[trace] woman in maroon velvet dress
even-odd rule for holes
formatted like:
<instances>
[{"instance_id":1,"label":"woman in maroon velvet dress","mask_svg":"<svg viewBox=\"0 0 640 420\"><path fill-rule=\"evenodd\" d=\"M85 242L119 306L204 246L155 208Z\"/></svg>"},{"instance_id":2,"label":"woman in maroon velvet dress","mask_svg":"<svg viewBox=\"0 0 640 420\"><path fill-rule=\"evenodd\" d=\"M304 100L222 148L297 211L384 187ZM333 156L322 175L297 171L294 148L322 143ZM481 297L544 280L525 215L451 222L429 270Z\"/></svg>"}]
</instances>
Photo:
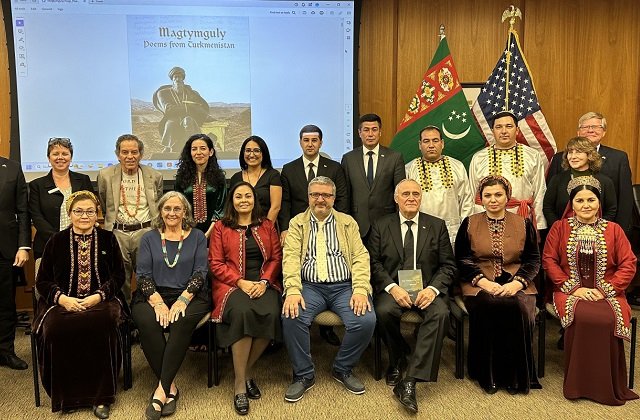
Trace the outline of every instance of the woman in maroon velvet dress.
<instances>
[{"instance_id":1,"label":"woman in maroon velvet dress","mask_svg":"<svg viewBox=\"0 0 640 420\"><path fill-rule=\"evenodd\" d=\"M601 191L600 183L594 177L579 177L572 180L567 186L575 217L556 221L548 234L543 256L543 266L554 285L553 301L555 309L565 330L565 373L563 392L566 399L586 398L608 405L622 405L628 400L639 398L627 386L626 366L623 339L630 340L630 307L626 301L624 291L634 276L636 269L636 259L624 232L618 224L598 218Z\"/></svg>"},{"instance_id":2,"label":"woman in maroon velvet dress","mask_svg":"<svg viewBox=\"0 0 640 420\"><path fill-rule=\"evenodd\" d=\"M125 277L120 248L112 232L96 228L98 201L94 194L88 191L80 191L70 195L65 208L71 219L71 226L53 235L45 246L35 286L39 297L33 326L38 344L39 367L43 385L52 402L52 411L68 411L87 406L92 407L94 415L99 418L108 418L109 406L114 402L117 386L117 380L122 358L119 327L125 321L124 308L124 297L120 291Z\"/></svg>"}]
</instances>

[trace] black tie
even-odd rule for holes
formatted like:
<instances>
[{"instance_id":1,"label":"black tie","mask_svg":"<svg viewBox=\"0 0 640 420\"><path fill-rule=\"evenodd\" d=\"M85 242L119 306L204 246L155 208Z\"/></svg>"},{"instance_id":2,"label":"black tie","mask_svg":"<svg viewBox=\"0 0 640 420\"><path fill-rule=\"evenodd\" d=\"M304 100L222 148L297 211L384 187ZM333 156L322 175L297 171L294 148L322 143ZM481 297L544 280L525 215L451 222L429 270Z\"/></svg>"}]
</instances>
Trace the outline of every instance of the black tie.
<instances>
[{"instance_id":1,"label":"black tie","mask_svg":"<svg viewBox=\"0 0 640 420\"><path fill-rule=\"evenodd\" d=\"M367 152L368 158L367 175L367 179L370 189L372 185L374 180L374 176L373 172L374 172L373 160L373 156L374 152L373 151L369 151Z\"/></svg>"},{"instance_id":2,"label":"black tie","mask_svg":"<svg viewBox=\"0 0 640 420\"><path fill-rule=\"evenodd\" d=\"M313 163L309 163L308 168L309 166L308 177L308 182L311 182L316 176L313 169L314 165Z\"/></svg>"},{"instance_id":3,"label":"black tie","mask_svg":"<svg viewBox=\"0 0 640 420\"><path fill-rule=\"evenodd\" d=\"M415 222L408 220L404 222L407 225L408 229L405 235L404 240L403 246L404 252L404 262L403 269L410 270L414 270L414 236L411 227Z\"/></svg>"}]
</instances>

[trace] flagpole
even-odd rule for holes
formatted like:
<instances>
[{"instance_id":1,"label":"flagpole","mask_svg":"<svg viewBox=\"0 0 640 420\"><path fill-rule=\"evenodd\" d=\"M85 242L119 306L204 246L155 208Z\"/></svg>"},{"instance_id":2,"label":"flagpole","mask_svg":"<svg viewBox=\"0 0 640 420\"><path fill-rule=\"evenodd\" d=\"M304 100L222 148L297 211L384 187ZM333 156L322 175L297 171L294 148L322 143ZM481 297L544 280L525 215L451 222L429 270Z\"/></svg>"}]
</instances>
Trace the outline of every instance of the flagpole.
<instances>
[{"instance_id":1,"label":"flagpole","mask_svg":"<svg viewBox=\"0 0 640 420\"><path fill-rule=\"evenodd\" d=\"M506 77L505 86L505 102L504 111L510 111L509 106L509 82L510 74L511 54L510 47L514 33L514 25L517 17L522 18L522 14L520 10L512 4L510 7L503 12L502 17L503 24L505 20L509 19L508 41L505 53L506 59L506 69L505 73Z\"/></svg>"}]
</instances>

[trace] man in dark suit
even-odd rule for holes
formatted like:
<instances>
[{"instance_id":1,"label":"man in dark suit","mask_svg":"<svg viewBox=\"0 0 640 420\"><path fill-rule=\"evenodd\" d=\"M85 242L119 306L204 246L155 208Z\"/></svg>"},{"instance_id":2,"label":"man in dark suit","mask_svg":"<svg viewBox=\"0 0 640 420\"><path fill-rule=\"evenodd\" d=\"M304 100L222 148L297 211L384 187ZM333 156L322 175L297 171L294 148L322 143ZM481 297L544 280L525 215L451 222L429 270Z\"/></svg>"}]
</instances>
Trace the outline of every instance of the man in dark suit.
<instances>
[{"instance_id":1,"label":"man in dark suit","mask_svg":"<svg viewBox=\"0 0 640 420\"><path fill-rule=\"evenodd\" d=\"M372 226L368 246L371 264L371 280L374 291L374 305L380 333L388 348L390 364L386 374L387 385L394 385L393 392L403 406L413 414L418 411L416 396L416 382L429 382L437 380L443 338L447 330L449 313L447 301L448 288L452 284L456 269L456 264L445 221L419 211L422 193L421 187L415 180L405 179L397 185L394 197L400 212L387 215L376 221ZM399 329L401 315L408 310L416 311L423 319L418 328L415 348L412 354ZM417 280L414 289L408 291L399 284L399 274L412 275ZM407 366L406 374L402 380L402 369ZM411 297L409 291L415 293L415 298ZM409 356L408 365L405 356Z\"/></svg>"},{"instance_id":2,"label":"man in dark suit","mask_svg":"<svg viewBox=\"0 0 640 420\"><path fill-rule=\"evenodd\" d=\"M603 164L600 172L609 177L614 183L617 199L617 211L615 220L630 238L631 231L633 207L632 176L627 153L601 144L601 140L605 137L607 128L606 118L601 114L594 112L588 112L579 118L577 135L588 138L596 147L603 160ZM557 173L564 172L561 166L564 151L555 154L551 162L547 175L547 182Z\"/></svg>"},{"instance_id":3,"label":"man in dark suit","mask_svg":"<svg viewBox=\"0 0 640 420\"><path fill-rule=\"evenodd\" d=\"M405 168L401 154L379 144L381 136L381 118L375 114L367 114L360 117L358 132L363 145L354 149L343 156L341 164L346 177L350 200L350 213L358 223L361 237L366 244L372 221L396 211L393 193L395 187L405 176Z\"/></svg>"},{"instance_id":4,"label":"man in dark suit","mask_svg":"<svg viewBox=\"0 0 640 420\"><path fill-rule=\"evenodd\" d=\"M317 125L306 125L300 130L299 137L303 155L299 158L284 165L281 172L282 190L282 206L278 218L279 227L281 232L281 244L284 245L290 220L296 215L305 211L308 207L308 183L317 176L325 176L331 179L336 185L336 194L334 207L337 211L349 214L348 190L343 170L339 163L319 155L322 144L322 131ZM340 340L330 327L321 327L320 331L323 338L333 345L340 346Z\"/></svg>"},{"instance_id":5,"label":"man in dark suit","mask_svg":"<svg viewBox=\"0 0 640 420\"><path fill-rule=\"evenodd\" d=\"M16 281L16 267L21 268L28 261L31 242L31 232L28 208L28 198L27 185L20 164L0 156L0 231L3 237L0 243L0 365L19 370L27 369L28 365L15 355L14 346L15 331L17 319L15 299Z\"/></svg>"}]
</instances>

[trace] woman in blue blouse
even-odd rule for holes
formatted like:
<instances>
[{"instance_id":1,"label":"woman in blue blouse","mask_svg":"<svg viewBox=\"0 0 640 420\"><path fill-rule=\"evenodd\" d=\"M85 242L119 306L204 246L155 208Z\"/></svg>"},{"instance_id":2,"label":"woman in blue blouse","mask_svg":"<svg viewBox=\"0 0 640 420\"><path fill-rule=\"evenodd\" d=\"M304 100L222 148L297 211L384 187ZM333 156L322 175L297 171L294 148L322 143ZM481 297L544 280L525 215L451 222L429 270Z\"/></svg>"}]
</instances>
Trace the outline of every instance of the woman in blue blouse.
<instances>
[{"instance_id":1,"label":"woman in blue blouse","mask_svg":"<svg viewBox=\"0 0 640 420\"><path fill-rule=\"evenodd\" d=\"M183 194L174 191L163 194L158 203L158 216L153 222L155 229L143 234L138 251L137 276L138 287L132 301L132 316L139 330L140 341L144 354L159 382L145 413L147 419L156 419L174 413L179 395L174 379L185 356L192 334L201 318L209 311L208 291L205 282L207 270L207 249L205 236L199 229L191 229L195 224L191 215L191 206ZM164 330L169 329L169 338L165 339Z\"/></svg>"}]
</instances>

